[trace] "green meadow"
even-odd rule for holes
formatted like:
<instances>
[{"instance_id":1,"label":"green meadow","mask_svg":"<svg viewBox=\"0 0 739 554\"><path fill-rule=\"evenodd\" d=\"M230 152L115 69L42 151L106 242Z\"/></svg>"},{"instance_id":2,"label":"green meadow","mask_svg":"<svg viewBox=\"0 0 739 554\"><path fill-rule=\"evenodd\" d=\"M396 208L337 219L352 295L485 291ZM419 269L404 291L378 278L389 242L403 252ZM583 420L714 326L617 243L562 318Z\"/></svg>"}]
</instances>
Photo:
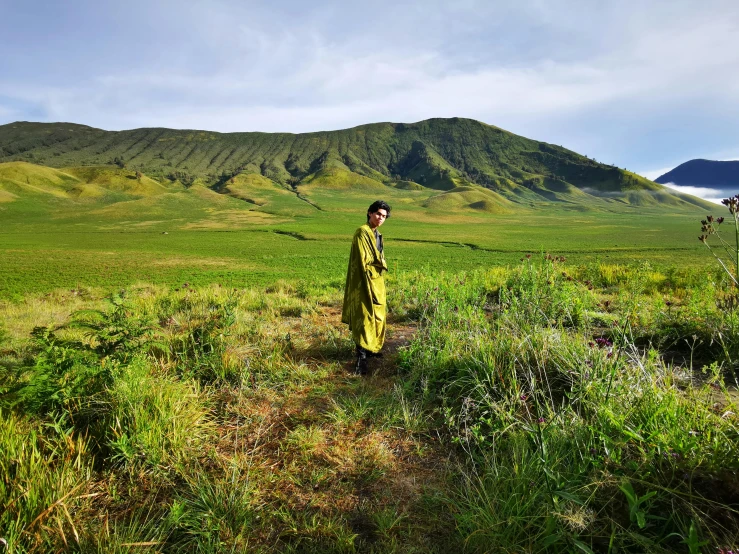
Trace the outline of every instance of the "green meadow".
<instances>
[{"instance_id":1,"label":"green meadow","mask_svg":"<svg viewBox=\"0 0 739 554\"><path fill-rule=\"evenodd\" d=\"M0 540L10 553L78 552L82 553L187 552L554 553L725 552L739 547L739 398L739 311L734 290L697 237L708 209L720 216L723 209L651 189L593 197L549 177L527 182L519 193L475 185L431 150L413 146L424 162L385 182L329 164L313 170L294 156L305 175L290 184L249 170L217 177L155 174L117 164L40 166L19 160L0 164ZM353 346L340 314L349 243L369 204L380 197L390 203L393 214L383 227L388 261L389 334L384 357L374 361L369 378L351 376ZM66 160L96 146L79 143L55 157ZM422 186L432 165L441 187Z\"/></svg>"},{"instance_id":2,"label":"green meadow","mask_svg":"<svg viewBox=\"0 0 739 554\"><path fill-rule=\"evenodd\" d=\"M362 224L368 204L381 197L393 206L392 217L383 229L393 273L421 270L433 272L511 265L525 253L549 252L567 256L573 263L650 263L663 267L697 266L705 261L704 247L696 240L703 212L622 206L587 208L560 203L522 204L503 214L468 207L492 192L482 187L457 187L462 191L406 190L385 186L349 188L344 182L310 183L294 191L256 175L239 176L220 193L198 183L187 188L177 182L136 177L133 171L107 167L68 168L63 172L29 164L0 164L0 185L5 201L0 203L0 298L16 298L61 287L91 286L113 288L140 282L173 285L219 283L230 286L265 285L278 279L342 282L349 242L356 227Z\"/></svg>"}]
</instances>

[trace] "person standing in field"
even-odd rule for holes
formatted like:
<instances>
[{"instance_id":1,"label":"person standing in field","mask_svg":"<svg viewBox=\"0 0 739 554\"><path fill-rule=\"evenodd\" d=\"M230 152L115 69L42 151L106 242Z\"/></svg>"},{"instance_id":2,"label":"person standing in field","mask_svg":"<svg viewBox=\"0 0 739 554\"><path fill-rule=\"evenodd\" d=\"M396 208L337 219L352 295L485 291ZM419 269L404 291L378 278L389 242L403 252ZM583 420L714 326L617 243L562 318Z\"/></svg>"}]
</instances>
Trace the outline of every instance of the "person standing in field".
<instances>
[{"instance_id":1,"label":"person standing in field","mask_svg":"<svg viewBox=\"0 0 739 554\"><path fill-rule=\"evenodd\" d=\"M377 200L369 206L367 213L367 223L356 230L352 243L346 281L342 315L342 322L348 324L356 346L357 361L355 372L363 376L367 374L367 356L379 356L384 343L386 327L386 294L383 273L388 270L384 256L383 239L378 229L390 215L391 208L385 201Z\"/></svg>"}]
</instances>

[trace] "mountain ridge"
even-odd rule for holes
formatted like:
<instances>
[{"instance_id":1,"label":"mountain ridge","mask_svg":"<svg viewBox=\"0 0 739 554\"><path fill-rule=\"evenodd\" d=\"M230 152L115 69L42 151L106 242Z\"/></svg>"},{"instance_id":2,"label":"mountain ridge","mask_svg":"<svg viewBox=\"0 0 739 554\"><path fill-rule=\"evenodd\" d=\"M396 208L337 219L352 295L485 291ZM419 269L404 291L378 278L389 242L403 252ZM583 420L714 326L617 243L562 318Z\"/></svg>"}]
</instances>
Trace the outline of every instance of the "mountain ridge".
<instances>
[{"instance_id":1,"label":"mountain ridge","mask_svg":"<svg viewBox=\"0 0 739 554\"><path fill-rule=\"evenodd\" d=\"M530 206L542 203L583 204L664 205L685 209L706 208L708 204L697 198L676 193L629 171L601 163L562 147L516 135L493 125L465 118L434 118L414 123L371 123L336 131L317 131L309 133L218 132L195 130L176 130L157 127L118 131L107 131L80 124L17 122L0 126L0 162L23 161L57 168L108 164L139 171L155 179L183 183L186 187L198 182L216 190L224 190L224 184L240 174L260 175L281 186L296 189L318 182L329 186L332 176L344 187L353 180L371 187L368 179L379 185L421 187L442 192L475 185L488 189L510 203Z\"/></svg>"},{"instance_id":2,"label":"mountain ridge","mask_svg":"<svg viewBox=\"0 0 739 554\"><path fill-rule=\"evenodd\" d=\"M670 183L681 186L688 186L718 188L739 188L739 161L721 161L702 159L694 159L683 163L657 178L655 182L662 184Z\"/></svg>"}]
</instances>

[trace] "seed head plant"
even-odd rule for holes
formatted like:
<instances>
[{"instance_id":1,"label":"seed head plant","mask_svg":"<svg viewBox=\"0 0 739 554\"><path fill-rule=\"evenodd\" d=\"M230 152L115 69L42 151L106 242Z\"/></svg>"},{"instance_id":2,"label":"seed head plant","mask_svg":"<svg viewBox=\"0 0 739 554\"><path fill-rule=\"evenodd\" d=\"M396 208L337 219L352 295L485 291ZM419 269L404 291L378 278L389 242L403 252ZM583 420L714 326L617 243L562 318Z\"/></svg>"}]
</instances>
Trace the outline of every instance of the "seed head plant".
<instances>
[{"instance_id":1,"label":"seed head plant","mask_svg":"<svg viewBox=\"0 0 739 554\"><path fill-rule=\"evenodd\" d=\"M728 208L734 223L734 243L725 239L719 231L721 224L725 221L724 217L714 218L711 214L701 221L701 230L703 234L697 238L705 245L716 259L731 280L735 287L739 287L739 206L739 194L721 201ZM712 236L717 238L713 242L713 247L709 241ZM729 258L726 262L724 258Z\"/></svg>"}]
</instances>

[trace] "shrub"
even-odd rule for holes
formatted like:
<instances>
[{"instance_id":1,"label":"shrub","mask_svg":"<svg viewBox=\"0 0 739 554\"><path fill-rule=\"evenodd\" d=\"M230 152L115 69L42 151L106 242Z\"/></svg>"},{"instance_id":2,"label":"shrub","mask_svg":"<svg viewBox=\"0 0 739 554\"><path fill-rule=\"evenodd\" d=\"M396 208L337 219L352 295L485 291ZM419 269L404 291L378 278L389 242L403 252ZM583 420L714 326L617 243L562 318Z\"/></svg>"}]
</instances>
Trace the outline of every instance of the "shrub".
<instances>
[{"instance_id":1,"label":"shrub","mask_svg":"<svg viewBox=\"0 0 739 554\"><path fill-rule=\"evenodd\" d=\"M106 367L97 356L81 343L59 339L52 329L45 327L36 327L32 333L32 346L35 356L30 363L19 367L11 378L11 382L3 396L3 404L8 405L20 405L25 411L33 413L66 413L74 416L92 405L95 397L103 394L111 380L110 364Z\"/></svg>"}]
</instances>

